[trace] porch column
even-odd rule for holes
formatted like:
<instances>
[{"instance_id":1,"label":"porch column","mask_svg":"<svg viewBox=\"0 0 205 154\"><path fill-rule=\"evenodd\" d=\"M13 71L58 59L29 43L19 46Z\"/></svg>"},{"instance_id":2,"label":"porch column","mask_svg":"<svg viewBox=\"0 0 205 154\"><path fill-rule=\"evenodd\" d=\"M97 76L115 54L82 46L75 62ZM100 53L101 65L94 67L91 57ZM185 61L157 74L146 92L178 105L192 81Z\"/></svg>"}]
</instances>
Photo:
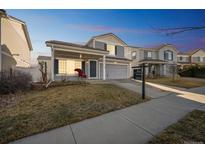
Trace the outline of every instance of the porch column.
<instances>
[{"instance_id":1,"label":"porch column","mask_svg":"<svg viewBox=\"0 0 205 154\"><path fill-rule=\"evenodd\" d=\"M51 80L54 81L54 50L52 45L51 50Z\"/></svg>"},{"instance_id":2,"label":"porch column","mask_svg":"<svg viewBox=\"0 0 205 154\"><path fill-rule=\"evenodd\" d=\"M106 67L105 69L106 63L105 65L106 61L106 57L107 56L103 55L103 80L106 80Z\"/></svg>"}]
</instances>

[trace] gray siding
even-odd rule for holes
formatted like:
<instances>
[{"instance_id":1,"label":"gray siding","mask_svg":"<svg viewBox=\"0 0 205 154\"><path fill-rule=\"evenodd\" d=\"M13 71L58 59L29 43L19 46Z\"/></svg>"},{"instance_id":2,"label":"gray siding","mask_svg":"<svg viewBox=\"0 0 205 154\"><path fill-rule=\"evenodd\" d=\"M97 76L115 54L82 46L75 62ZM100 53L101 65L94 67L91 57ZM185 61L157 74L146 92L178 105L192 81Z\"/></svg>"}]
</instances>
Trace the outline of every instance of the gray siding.
<instances>
[{"instance_id":1,"label":"gray siding","mask_svg":"<svg viewBox=\"0 0 205 154\"><path fill-rule=\"evenodd\" d=\"M154 51L144 51L144 59L157 59L158 57L158 53ZM151 52L151 57L148 57L148 52Z\"/></svg>"},{"instance_id":2,"label":"gray siding","mask_svg":"<svg viewBox=\"0 0 205 154\"><path fill-rule=\"evenodd\" d=\"M189 62L190 60L189 59L191 58L187 57L181 57L183 59L180 59L180 57L181 56L177 57L178 62Z\"/></svg>"}]
</instances>

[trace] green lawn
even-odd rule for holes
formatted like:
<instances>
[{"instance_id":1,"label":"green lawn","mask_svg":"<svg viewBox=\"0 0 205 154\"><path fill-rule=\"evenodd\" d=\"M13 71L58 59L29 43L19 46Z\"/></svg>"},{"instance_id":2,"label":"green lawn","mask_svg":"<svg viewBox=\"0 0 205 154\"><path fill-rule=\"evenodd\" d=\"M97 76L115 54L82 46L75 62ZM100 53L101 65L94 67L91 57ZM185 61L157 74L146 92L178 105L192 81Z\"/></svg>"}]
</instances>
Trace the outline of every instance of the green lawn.
<instances>
[{"instance_id":1,"label":"green lawn","mask_svg":"<svg viewBox=\"0 0 205 154\"><path fill-rule=\"evenodd\" d=\"M171 78L157 78L155 79L146 79L147 82L158 83L158 84L162 84L170 86L174 86L182 88L193 88L203 86L205 86L205 80L203 81L190 80L184 79L177 79L173 81Z\"/></svg>"},{"instance_id":2,"label":"green lawn","mask_svg":"<svg viewBox=\"0 0 205 154\"><path fill-rule=\"evenodd\" d=\"M196 110L190 113L181 120L175 124L172 125L166 129L152 140L150 143L158 143L156 144L165 143L171 144L180 143L203 143L204 145L205 141L205 112L203 111Z\"/></svg>"},{"instance_id":3,"label":"green lawn","mask_svg":"<svg viewBox=\"0 0 205 154\"><path fill-rule=\"evenodd\" d=\"M47 90L39 91L32 91L22 94L13 95L1 96L2 104L4 105L0 105L0 143L4 143L37 133L69 124L100 115L111 111L120 109L125 107L143 102L140 95L134 92L124 89L118 87L113 85L93 85L87 84L89 85L77 85L58 87L48 88Z\"/></svg>"}]
</instances>

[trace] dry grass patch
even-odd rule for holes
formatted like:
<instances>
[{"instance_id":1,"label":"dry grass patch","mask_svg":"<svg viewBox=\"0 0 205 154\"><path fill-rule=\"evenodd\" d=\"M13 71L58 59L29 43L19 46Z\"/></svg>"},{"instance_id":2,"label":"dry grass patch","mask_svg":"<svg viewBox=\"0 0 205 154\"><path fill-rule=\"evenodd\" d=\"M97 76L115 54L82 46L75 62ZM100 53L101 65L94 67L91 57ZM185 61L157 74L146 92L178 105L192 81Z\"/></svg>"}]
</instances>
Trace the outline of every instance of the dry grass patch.
<instances>
[{"instance_id":1,"label":"dry grass patch","mask_svg":"<svg viewBox=\"0 0 205 154\"><path fill-rule=\"evenodd\" d=\"M180 143L178 144L187 143L205 143L205 112L203 111L196 110L190 113L181 120L175 124L172 125L166 129L160 134L153 139L150 143L156 143L161 144L159 143L170 144Z\"/></svg>"},{"instance_id":2,"label":"dry grass patch","mask_svg":"<svg viewBox=\"0 0 205 154\"><path fill-rule=\"evenodd\" d=\"M52 88L42 91L32 91L27 93L21 94L17 94L20 95L19 99L15 100L15 103L10 103L13 105L6 105L0 108L0 143L4 143L47 130L80 121L89 118L97 116L111 111L120 109L125 107L143 102L140 95L134 92L124 89L118 87L113 85L71 85L73 86L56 87Z\"/></svg>"},{"instance_id":3,"label":"dry grass patch","mask_svg":"<svg viewBox=\"0 0 205 154\"><path fill-rule=\"evenodd\" d=\"M192 80L182 79L180 78L173 81L171 78L157 78L155 79L146 79L146 81L154 83L162 84L170 86L174 86L184 88L193 88L203 86L205 86L205 79L204 81L200 81Z\"/></svg>"}]
</instances>

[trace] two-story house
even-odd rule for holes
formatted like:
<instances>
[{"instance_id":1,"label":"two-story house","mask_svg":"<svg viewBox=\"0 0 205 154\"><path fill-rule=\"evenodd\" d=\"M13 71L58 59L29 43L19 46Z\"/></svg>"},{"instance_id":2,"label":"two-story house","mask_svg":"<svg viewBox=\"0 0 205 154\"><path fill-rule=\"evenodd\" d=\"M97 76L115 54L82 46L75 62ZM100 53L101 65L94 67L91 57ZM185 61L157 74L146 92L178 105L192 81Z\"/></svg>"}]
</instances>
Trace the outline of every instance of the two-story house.
<instances>
[{"instance_id":1,"label":"two-story house","mask_svg":"<svg viewBox=\"0 0 205 154\"><path fill-rule=\"evenodd\" d=\"M198 49L193 51L187 52L182 52L177 55L178 63L178 64L182 66L187 65L191 65L195 64L194 65L196 64L201 65L205 65L205 50L201 49Z\"/></svg>"},{"instance_id":2,"label":"two-story house","mask_svg":"<svg viewBox=\"0 0 205 154\"><path fill-rule=\"evenodd\" d=\"M18 19L7 14L5 10L0 10L0 72L2 71L9 70L14 67L21 67L25 68L30 66L30 56L32 48L32 46L28 32L27 27L25 22Z\"/></svg>"},{"instance_id":3,"label":"two-story house","mask_svg":"<svg viewBox=\"0 0 205 154\"><path fill-rule=\"evenodd\" d=\"M168 76L172 75L174 67L175 69L177 65L177 54L178 52L175 46L170 44L164 44L154 48L148 48L132 47L132 67L134 74L138 72L141 72L141 64L145 64L146 68L145 69L145 73L147 77L162 76Z\"/></svg>"},{"instance_id":4,"label":"two-story house","mask_svg":"<svg viewBox=\"0 0 205 154\"><path fill-rule=\"evenodd\" d=\"M177 52L176 48L172 45L168 44L155 48L142 48L130 46L113 33L104 34L92 37L85 45L82 45L59 41L54 40L46 41L46 45L51 48L50 68L51 70L51 80L74 79L77 77L77 72L73 71L77 68L79 68L83 70L87 76L88 79L124 79L133 77L133 72L141 68L140 67L143 63L147 65L146 70L146 75L167 76L170 74L170 67L177 64ZM40 61L44 61L44 59L41 55L38 59ZM47 56L45 61L49 61Z\"/></svg>"},{"instance_id":5,"label":"two-story house","mask_svg":"<svg viewBox=\"0 0 205 154\"><path fill-rule=\"evenodd\" d=\"M132 77L131 70L131 51L125 42L118 37L112 33L107 33L109 34L105 34L93 37L84 45L82 45L65 42L53 40L49 41L46 41L46 45L51 48L51 80L58 80L67 79L71 80L77 78L77 72L75 72L75 69L78 68L83 70L87 76L88 79L104 79L102 80L111 79L124 79ZM41 61L43 60L41 56Z\"/></svg>"}]
</instances>

